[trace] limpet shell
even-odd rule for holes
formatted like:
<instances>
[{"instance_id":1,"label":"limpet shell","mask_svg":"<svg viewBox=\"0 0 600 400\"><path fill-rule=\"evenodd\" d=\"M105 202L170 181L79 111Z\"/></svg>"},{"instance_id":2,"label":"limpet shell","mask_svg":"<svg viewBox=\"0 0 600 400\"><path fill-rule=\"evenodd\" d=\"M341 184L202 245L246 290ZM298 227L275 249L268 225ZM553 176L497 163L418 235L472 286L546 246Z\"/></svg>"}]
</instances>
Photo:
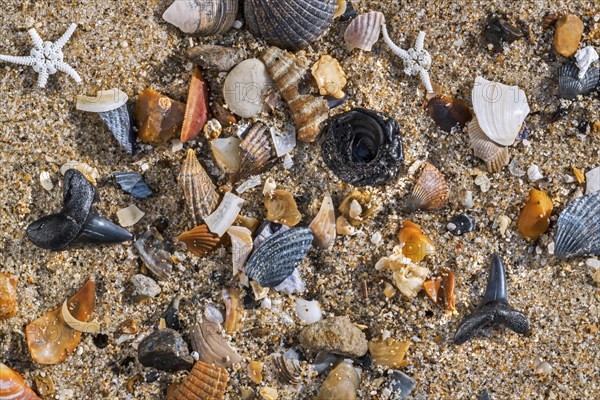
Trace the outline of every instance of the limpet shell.
<instances>
[{"instance_id":1,"label":"limpet shell","mask_svg":"<svg viewBox=\"0 0 600 400\"><path fill-rule=\"evenodd\" d=\"M475 156L481 159L485 162L489 172L498 172L505 166L509 164L509 152L508 147L498 145L486 136L479 126L478 121L474 118L468 123L467 128L469 134L471 146L474 152Z\"/></svg>"},{"instance_id":2,"label":"limpet shell","mask_svg":"<svg viewBox=\"0 0 600 400\"><path fill-rule=\"evenodd\" d=\"M216 249L222 240L219 236L213 233L208 229L207 225L203 224L196 227L189 231L183 232L176 238L185 244L189 252L199 257L203 257Z\"/></svg>"},{"instance_id":3,"label":"limpet shell","mask_svg":"<svg viewBox=\"0 0 600 400\"><path fill-rule=\"evenodd\" d=\"M557 222L557 228L555 236L555 256L562 258L591 255L600 257L600 192L595 192L578 198L569 205L560 215Z\"/></svg>"},{"instance_id":4,"label":"limpet shell","mask_svg":"<svg viewBox=\"0 0 600 400\"><path fill-rule=\"evenodd\" d=\"M403 244L402 250L404 255L409 258L414 262L422 261L425 257L430 255L435 254L435 247L432 242L423 232L420 226L409 220L404 220L401 228L397 236L400 243Z\"/></svg>"},{"instance_id":5,"label":"limpet shell","mask_svg":"<svg viewBox=\"0 0 600 400\"><path fill-rule=\"evenodd\" d=\"M224 399L225 394L229 377L226 369L218 366L209 364L198 360L186 378L174 391L167 395L167 400L220 400Z\"/></svg>"},{"instance_id":6,"label":"limpet shell","mask_svg":"<svg viewBox=\"0 0 600 400\"><path fill-rule=\"evenodd\" d=\"M429 211L441 209L448 204L449 194L449 190L445 179L442 173L434 166L427 162L419 177L411 195L407 198L407 207L409 211L420 210Z\"/></svg>"},{"instance_id":7,"label":"limpet shell","mask_svg":"<svg viewBox=\"0 0 600 400\"><path fill-rule=\"evenodd\" d=\"M355 47L365 51L371 51L372 47L377 41L380 35L381 25L386 21L383 13L376 11L372 11L368 13L360 15L351 22L346 29L344 35L344 39L348 51L352 51Z\"/></svg>"},{"instance_id":8,"label":"limpet shell","mask_svg":"<svg viewBox=\"0 0 600 400\"><path fill-rule=\"evenodd\" d=\"M36 394L25 382L21 375L0 361L0 399L5 400L41 400Z\"/></svg>"},{"instance_id":9,"label":"limpet shell","mask_svg":"<svg viewBox=\"0 0 600 400\"><path fill-rule=\"evenodd\" d=\"M372 202L371 196L368 192L359 190L354 190L347 195L342 202L339 207L340 214L353 226L358 226L370 220L375 214L375 210L376 208Z\"/></svg>"},{"instance_id":10,"label":"limpet shell","mask_svg":"<svg viewBox=\"0 0 600 400\"><path fill-rule=\"evenodd\" d=\"M290 227L298 224L302 217L297 207L296 201L291 193L285 190L276 190L266 194L264 202L267 210L267 214L266 219L270 221L283 224Z\"/></svg>"},{"instance_id":11,"label":"limpet shell","mask_svg":"<svg viewBox=\"0 0 600 400\"><path fill-rule=\"evenodd\" d=\"M219 201L219 196L216 191L216 187L207 173L198 160L193 149L188 149L187 155L178 178L180 184L184 192L188 208L191 214L194 226L200 225L208 215L210 215L217 206Z\"/></svg>"},{"instance_id":12,"label":"limpet shell","mask_svg":"<svg viewBox=\"0 0 600 400\"><path fill-rule=\"evenodd\" d=\"M165 21L177 27L184 33L201 36L208 36L225 33L233 26L238 10L239 4L239 0L176 0L171 5L163 14L162 17Z\"/></svg>"},{"instance_id":13,"label":"limpet shell","mask_svg":"<svg viewBox=\"0 0 600 400\"><path fill-rule=\"evenodd\" d=\"M521 234L527 238L532 239L537 239L549 229L549 220L553 209L553 205L549 196L545 192L535 189L531 189L528 199L525 205L521 210L517 223L518 229Z\"/></svg>"}]
</instances>

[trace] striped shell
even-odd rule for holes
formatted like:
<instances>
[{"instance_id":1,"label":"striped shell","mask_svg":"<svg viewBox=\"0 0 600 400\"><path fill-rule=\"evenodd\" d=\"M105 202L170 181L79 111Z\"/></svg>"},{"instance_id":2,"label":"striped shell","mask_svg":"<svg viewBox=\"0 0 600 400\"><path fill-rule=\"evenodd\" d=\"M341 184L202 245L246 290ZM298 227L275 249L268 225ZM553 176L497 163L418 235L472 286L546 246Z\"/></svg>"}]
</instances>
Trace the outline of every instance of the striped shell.
<instances>
[{"instance_id":1,"label":"striped shell","mask_svg":"<svg viewBox=\"0 0 600 400\"><path fill-rule=\"evenodd\" d=\"M5 363L0 362L0 399L5 400L38 400L40 399L30 387L28 387L21 375L4 364Z\"/></svg>"},{"instance_id":2,"label":"striped shell","mask_svg":"<svg viewBox=\"0 0 600 400\"><path fill-rule=\"evenodd\" d=\"M372 11L368 13L360 15L349 24L345 31L344 38L347 49L350 51L356 48L366 51L371 51L373 44L375 44L379 38L381 26L386 20L382 12Z\"/></svg>"},{"instance_id":3,"label":"striped shell","mask_svg":"<svg viewBox=\"0 0 600 400\"><path fill-rule=\"evenodd\" d=\"M239 6L239 0L175 0L162 16L164 20L180 29L184 33L202 36L208 36L225 33L230 29L235 21Z\"/></svg>"},{"instance_id":4,"label":"striped shell","mask_svg":"<svg viewBox=\"0 0 600 400\"><path fill-rule=\"evenodd\" d=\"M573 202L561 213L557 222L557 229L555 237L555 256L562 258L566 258L576 256L585 256L587 255L600 256L600 192L596 192L578 198Z\"/></svg>"},{"instance_id":5,"label":"striped shell","mask_svg":"<svg viewBox=\"0 0 600 400\"><path fill-rule=\"evenodd\" d=\"M117 183L118 183L122 190L130 194L135 198L140 199L145 199L150 196L154 194L152 190L148 187L141 174L134 172L116 172L114 175Z\"/></svg>"},{"instance_id":6,"label":"striped shell","mask_svg":"<svg viewBox=\"0 0 600 400\"><path fill-rule=\"evenodd\" d=\"M167 396L167 400L218 400L224 398L229 377L227 371L223 368L205 363L201 361L197 361L185 380L172 392Z\"/></svg>"},{"instance_id":7,"label":"striped shell","mask_svg":"<svg viewBox=\"0 0 600 400\"><path fill-rule=\"evenodd\" d=\"M198 160L195 153L192 149L188 149L187 156L178 178L185 195L188 207L191 213L192 219L194 226L200 225L203 221L205 217L211 213L219 203L219 196L216 191L216 187L207 173Z\"/></svg>"},{"instance_id":8,"label":"striped shell","mask_svg":"<svg viewBox=\"0 0 600 400\"><path fill-rule=\"evenodd\" d=\"M471 144L471 147L474 151L475 156L483 160L486 164L489 172L498 172L509 163L509 152L508 147L501 146L490 140L480 128L476 119L475 118L468 123L467 128Z\"/></svg>"},{"instance_id":9,"label":"striped shell","mask_svg":"<svg viewBox=\"0 0 600 400\"><path fill-rule=\"evenodd\" d=\"M208 227L204 224L196 227L189 231L184 232L178 236L178 240L186 244L187 250L198 257L202 257L210 253L216 249L221 242L221 238L217 235L209 231Z\"/></svg>"},{"instance_id":10,"label":"striped shell","mask_svg":"<svg viewBox=\"0 0 600 400\"><path fill-rule=\"evenodd\" d=\"M276 151L272 142L269 130L264 124L258 122L253 125L244 137L239 146L240 150L240 159L239 168L232 178L232 182L239 182L253 175L258 175L272 167L277 159Z\"/></svg>"},{"instance_id":11,"label":"striped shell","mask_svg":"<svg viewBox=\"0 0 600 400\"><path fill-rule=\"evenodd\" d=\"M261 287L274 287L278 285L291 275L294 270L304 258L310 249L313 239L312 231L308 228L304 227L302 228L291 228L287 230L280 231L268 237L254 252L249 259L246 268L246 275L251 279L256 280Z\"/></svg>"},{"instance_id":12,"label":"striped shell","mask_svg":"<svg viewBox=\"0 0 600 400\"><path fill-rule=\"evenodd\" d=\"M407 206L410 211L419 210L429 211L441 209L448 204L449 190L445 179L443 175L436 167L427 162L419 177L411 195L408 197Z\"/></svg>"},{"instance_id":13,"label":"striped shell","mask_svg":"<svg viewBox=\"0 0 600 400\"><path fill-rule=\"evenodd\" d=\"M337 0L244 0L244 12L245 20L251 33L262 38L270 45L296 51L307 47L320 37L330 26L337 8Z\"/></svg>"},{"instance_id":14,"label":"striped shell","mask_svg":"<svg viewBox=\"0 0 600 400\"><path fill-rule=\"evenodd\" d=\"M580 71L574 62L562 65L557 71L559 87L559 96L562 98L571 100L580 95L586 95L593 91L600 81L600 70L596 67L590 67L584 76L580 79L578 75Z\"/></svg>"}]
</instances>

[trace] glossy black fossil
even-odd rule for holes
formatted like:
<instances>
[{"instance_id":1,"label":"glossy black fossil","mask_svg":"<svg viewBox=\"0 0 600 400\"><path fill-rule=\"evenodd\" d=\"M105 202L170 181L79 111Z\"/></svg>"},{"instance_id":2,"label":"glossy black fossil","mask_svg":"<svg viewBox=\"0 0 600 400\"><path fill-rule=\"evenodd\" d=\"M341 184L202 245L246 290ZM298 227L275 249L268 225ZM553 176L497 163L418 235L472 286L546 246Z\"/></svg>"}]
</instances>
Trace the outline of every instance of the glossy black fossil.
<instances>
[{"instance_id":1,"label":"glossy black fossil","mask_svg":"<svg viewBox=\"0 0 600 400\"><path fill-rule=\"evenodd\" d=\"M495 52L502 52L505 43L509 44L522 37L523 33L517 28L506 21L495 15L488 15L486 22L486 26L484 30L484 37L486 41L492 45Z\"/></svg>"},{"instance_id":2,"label":"glossy black fossil","mask_svg":"<svg viewBox=\"0 0 600 400\"><path fill-rule=\"evenodd\" d=\"M403 150L399 124L392 118L384 114L364 109L354 109L330 119L323 135L322 152L323 159L327 165L342 181L358 186L384 184L395 178L401 168L403 160Z\"/></svg>"}]
</instances>

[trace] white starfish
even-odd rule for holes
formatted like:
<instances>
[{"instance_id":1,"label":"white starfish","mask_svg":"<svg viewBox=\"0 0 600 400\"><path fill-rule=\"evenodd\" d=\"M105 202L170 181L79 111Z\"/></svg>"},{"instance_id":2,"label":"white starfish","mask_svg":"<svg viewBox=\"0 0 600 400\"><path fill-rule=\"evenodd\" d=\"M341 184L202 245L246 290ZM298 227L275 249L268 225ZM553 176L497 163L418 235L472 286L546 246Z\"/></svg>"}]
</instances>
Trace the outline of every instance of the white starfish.
<instances>
[{"instance_id":1,"label":"white starfish","mask_svg":"<svg viewBox=\"0 0 600 400\"><path fill-rule=\"evenodd\" d=\"M35 72L39 74L38 81L38 86L42 88L46 86L49 75L55 74L58 70L67 74L79 84L81 84L82 80L78 73L68 64L63 61L64 55L62 49L76 29L77 24L71 24L65 33L54 43L49 41L44 42L33 27L28 31L34 45L29 56L14 56L0 55L0 61L21 65L32 66Z\"/></svg>"},{"instance_id":2,"label":"white starfish","mask_svg":"<svg viewBox=\"0 0 600 400\"><path fill-rule=\"evenodd\" d=\"M429 53L424 48L425 31L420 31L416 40L415 47L407 50L402 49L395 44L390 38L387 31L386 24L382 24L383 36L386 43L389 46L393 53L402 59L405 67L404 72L411 77L418 74L428 93L432 93L433 91L428 71L432 63L432 59Z\"/></svg>"}]
</instances>

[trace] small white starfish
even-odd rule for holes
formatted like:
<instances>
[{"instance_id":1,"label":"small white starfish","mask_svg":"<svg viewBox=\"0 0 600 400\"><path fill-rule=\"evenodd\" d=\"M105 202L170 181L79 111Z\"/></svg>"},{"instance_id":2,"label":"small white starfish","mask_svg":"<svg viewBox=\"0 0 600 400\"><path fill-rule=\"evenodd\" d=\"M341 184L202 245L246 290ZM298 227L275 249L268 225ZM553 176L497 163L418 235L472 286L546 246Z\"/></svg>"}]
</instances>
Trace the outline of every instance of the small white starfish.
<instances>
[{"instance_id":1,"label":"small white starfish","mask_svg":"<svg viewBox=\"0 0 600 400\"><path fill-rule=\"evenodd\" d=\"M33 27L28 32L35 47L31 49L30 56L14 56L0 55L0 61L21 65L32 66L35 72L39 74L38 81L38 86L42 88L46 86L49 75L55 74L58 70L67 74L79 84L81 84L82 80L78 73L68 64L63 61L64 55L62 49L75 30L77 25L72 23L65 33L54 43L49 41L44 42Z\"/></svg>"},{"instance_id":2,"label":"small white starfish","mask_svg":"<svg viewBox=\"0 0 600 400\"><path fill-rule=\"evenodd\" d=\"M429 53L424 48L425 31L421 31L416 40L415 47L407 50L402 49L395 44L390 38L387 31L386 24L382 24L383 36L386 43L389 46L393 53L402 59L405 67L404 71L407 75L412 76L419 75L420 78L428 93L432 93L433 91L428 71L431 66L432 59Z\"/></svg>"}]
</instances>

